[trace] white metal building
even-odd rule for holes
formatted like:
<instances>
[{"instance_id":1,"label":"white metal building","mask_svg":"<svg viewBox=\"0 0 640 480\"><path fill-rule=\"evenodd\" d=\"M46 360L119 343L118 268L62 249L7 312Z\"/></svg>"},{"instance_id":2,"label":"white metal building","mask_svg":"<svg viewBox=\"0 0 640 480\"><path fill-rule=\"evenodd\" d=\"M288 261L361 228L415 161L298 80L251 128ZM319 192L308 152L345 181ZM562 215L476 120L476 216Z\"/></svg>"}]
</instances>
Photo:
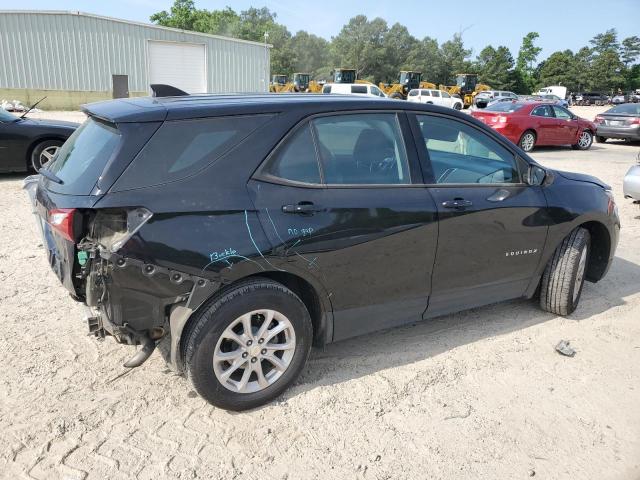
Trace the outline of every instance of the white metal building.
<instances>
[{"instance_id":1,"label":"white metal building","mask_svg":"<svg viewBox=\"0 0 640 480\"><path fill-rule=\"evenodd\" d=\"M0 11L0 98L19 99L27 103L35 98L47 95L48 108L77 108L78 104L95 100L125 96L147 95L151 83L171 84L190 93L258 92L268 90L270 45L219 36L193 32L78 12L54 11Z\"/></svg>"}]
</instances>

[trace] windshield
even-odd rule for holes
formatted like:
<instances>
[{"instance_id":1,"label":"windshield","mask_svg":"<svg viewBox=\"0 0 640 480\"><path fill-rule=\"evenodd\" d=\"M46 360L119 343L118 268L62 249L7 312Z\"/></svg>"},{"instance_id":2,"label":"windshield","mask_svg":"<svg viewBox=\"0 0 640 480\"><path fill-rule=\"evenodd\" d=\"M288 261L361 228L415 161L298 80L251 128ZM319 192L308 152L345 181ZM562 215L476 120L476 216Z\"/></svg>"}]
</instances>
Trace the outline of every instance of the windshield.
<instances>
[{"instance_id":1,"label":"windshield","mask_svg":"<svg viewBox=\"0 0 640 480\"><path fill-rule=\"evenodd\" d=\"M351 70L343 70L341 71L337 71L335 75L335 82L338 83L355 83L355 71Z\"/></svg>"},{"instance_id":2,"label":"windshield","mask_svg":"<svg viewBox=\"0 0 640 480\"><path fill-rule=\"evenodd\" d=\"M611 114L623 114L640 115L640 104L624 104L612 108L604 113Z\"/></svg>"},{"instance_id":3,"label":"windshield","mask_svg":"<svg viewBox=\"0 0 640 480\"><path fill-rule=\"evenodd\" d=\"M523 107L523 103L511 102L500 102L490 105L483 110L487 111L507 113L511 113L516 111Z\"/></svg>"},{"instance_id":4,"label":"windshield","mask_svg":"<svg viewBox=\"0 0 640 480\"><path fill-rule=\"evenodd\" d=\"M62 185L51 182L48 188L53 191L60 193L76 195L89 195L101 174L104 168L120 141L121 137L116 127L111 124L89 118L84 124L79 127L63 145L52 162L44 167L53 173L63 181Z\"/></svg>"},{"instance_id":5,"label":"windshield","mask_svg":"<svg viewBox=\"0 0 640 480\"><path fill-rule=\"evenodd\" d=\"M14 115L10 113L2 108L0 108L0 122L7 123L16 121L19 118Z\"/></svg>"}]
</instances>

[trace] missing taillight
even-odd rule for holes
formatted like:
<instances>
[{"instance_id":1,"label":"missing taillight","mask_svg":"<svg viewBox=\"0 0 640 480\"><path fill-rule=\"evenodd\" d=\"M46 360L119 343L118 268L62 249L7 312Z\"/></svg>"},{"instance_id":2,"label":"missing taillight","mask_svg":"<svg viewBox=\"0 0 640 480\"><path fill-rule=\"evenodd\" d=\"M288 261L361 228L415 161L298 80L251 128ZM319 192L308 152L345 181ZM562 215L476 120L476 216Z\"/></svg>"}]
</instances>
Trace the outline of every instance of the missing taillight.
<instances>
[{"instance_id":1,"label":"missing taillight","mask_svg":"<svg viewBox=\"0 0 640 480\"><path fill-rule=\"evenodd\" d=\"M50 226L60 235L64 238L72 242L75 242L74 222L74 216L77 209L53 209L48 212L48 218L47 220Z\"/></svg>"},{"instance_id":2,"label":"missing taillight","mask_svg":"<svg viewBox=\"0 0 640 480\"><path fill-rule=\"evenodd\" d=\"M144 208L140 207L131 209L107 209L98 211L93 222L93 230L92 235L99 243L113 253L117 252L152 216L151 212Z\"/></svg>"}]
</instances>

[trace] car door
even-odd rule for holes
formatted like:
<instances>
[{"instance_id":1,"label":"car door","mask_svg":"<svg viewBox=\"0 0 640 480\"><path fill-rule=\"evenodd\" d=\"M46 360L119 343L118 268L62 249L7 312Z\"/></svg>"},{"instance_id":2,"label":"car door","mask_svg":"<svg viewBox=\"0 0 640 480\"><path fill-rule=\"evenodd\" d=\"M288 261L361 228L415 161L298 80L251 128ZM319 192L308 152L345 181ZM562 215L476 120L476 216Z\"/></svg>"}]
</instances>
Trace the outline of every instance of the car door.
<instances>
[{"instance_id":1,"label":"car door","mask_svg":"<svg viewBox=\"0 0 640 480\"><path fill-rule=\"evenodd\" d=\"M442 91L441 93L442 99L441 101L441 105L452 108L451 107L453 106L453 103L450 95L446 92Z\"/></svg>"},{"instance_id":2,"label":"car door","mask_svg":"<svg viewBox=\"0 0 640 480\"><path fill-rule=\"evenodd\" d=\"M576 116L561 106L554 105L553 107L554 113L558 122L558 128L557 132L558 138L558 142L562 144L572 144L576 143L577 136L578 134L579 124Z\"/></svg>"},{"instance_id":3,"label":"car door","mask_svg":"<svg viewBox=\"0 0 640 480\"><path fill-rule=\"evenodd\" d=\"M431 93L433 104L438 105L442 105L441 92L438 90L431 90Z\"/></svg>"},{"instance_id":4,"label":"car door","mask_svg":"<svg viewBox=\"0 0 640 480\"><path fill-rule=\"evenodd\" d=\"M546 200L540 187L529 186L522 181L522 167L513 152L490 135L470 123L441 115L427 114L415 116L414 128L430 192L436 202L439 218L438 244L432 280L432 286L427 317L522 296L539 264L547 233Z\"/></svg>"},{"instance_id":5,"label":"car door","mask_svg":"<svg viewBox=\"0 0 640 480\"><path fill-rule=\"evenodd\" d=\"M437 210L428 190L422 186L416 152L406 148L403 138L409 130L406 116L401 113L342 113L316 117L297 127L281 144L249 183L249 188L265 232L273 246L273 254L282 260L280 268L305 275L311 275L325 287L333 308L335 340L419 319L427 305L437 239Z\"/></svg>"},{"instance_id":6,"label":"car door","mask_svg":"<svg viewBox=\"0 0 640 480\"><path fill-rule=\"evenodd\" d=\"M433 103L433 99L431 97L431 91L429 90L423 90L425 89L419 91L421 92L420 96L421 98L421 103L430 104L428 103L432 104Z\"/></svg>"},{"instance_id":7,"label":"car door","mask_svg":"<svg viewBox=\"0 0 640 480\"><path fill-rule=\"evenodd\" d=\"M530 114L533 121L532 127L536 130L536 145L552 145L557 144L559 139L558 128L558 123L553 110L550 105L541 105L534 108Z\"/></svg>"},{"instance_id":8,"label":"car door","mask_svg":"<svg viewBox=\"0 0 640 480\"><path fill-rule=\"evenodd\" d=\"M12 114L3 111L3 117L7 116L5 121L0 120L0 171L10 172L15 171L22 171L26 169L26 148L29 143L28 130L28 126L24 126L28 120L18 120Z\"/></svg>"}]
</instances>

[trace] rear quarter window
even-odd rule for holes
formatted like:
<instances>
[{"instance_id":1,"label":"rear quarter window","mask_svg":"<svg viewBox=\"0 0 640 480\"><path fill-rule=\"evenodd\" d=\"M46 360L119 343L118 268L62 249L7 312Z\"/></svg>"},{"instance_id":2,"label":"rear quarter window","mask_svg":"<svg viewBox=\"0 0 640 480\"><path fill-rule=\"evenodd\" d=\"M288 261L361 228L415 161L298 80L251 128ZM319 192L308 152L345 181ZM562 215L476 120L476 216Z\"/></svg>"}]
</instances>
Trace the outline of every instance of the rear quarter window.
<instances>
[{"instance_id":1,"label":"rear quarter window","mask_svg":"<svg viewBox=\"0 0 640 480\"><path fill-rule=\"evenodd\" d=\"M186 178L207 167L252 134L255 130L268 122L274 115L252 115L168 121L163 124L135 158L115 184L111 191L120 191L159 185Z\"/></svg>"}]
</instances>

